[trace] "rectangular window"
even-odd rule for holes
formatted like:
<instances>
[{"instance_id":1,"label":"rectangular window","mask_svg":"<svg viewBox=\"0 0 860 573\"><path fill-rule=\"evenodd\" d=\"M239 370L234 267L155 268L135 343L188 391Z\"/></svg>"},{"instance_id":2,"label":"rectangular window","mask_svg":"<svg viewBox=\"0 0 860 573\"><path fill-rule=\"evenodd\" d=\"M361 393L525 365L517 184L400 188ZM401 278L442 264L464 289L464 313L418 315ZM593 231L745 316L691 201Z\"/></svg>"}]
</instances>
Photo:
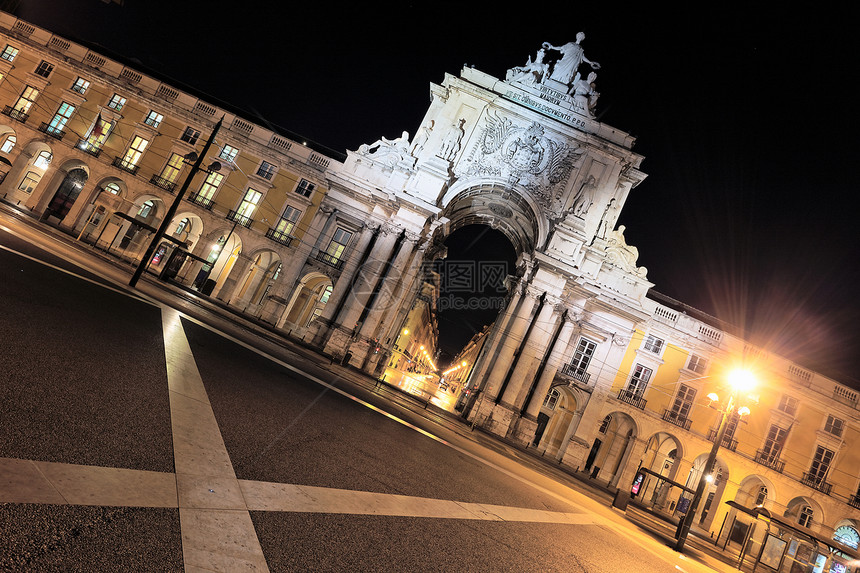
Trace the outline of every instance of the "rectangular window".
<instances>
[{"instance_id":1,"label":"rectangular window","mask_svg":"<svg viewBox=\"0 0 860 573\"><path fill-rule=\"evenodd\" d=\"M326 260L329 264L337 264L343 255L352 237L352 233L342 228L337 228L325 252Z\"/></svg>"},{"instance_id":2,"label":"rectangular window","mask_svg":"<svg viewBox=\"0 0 860 573\"><path fill-rule=\"evenodd\" d=\"M817 446L815 454L809 472L811 480L816 484L820 484L826 480L830 465L834 457L834 452L822 446Z\"/></svg>"},{"instance_id":3,"label":"rectangular window","mask_svg":"<svg viewBox=\"0 0 860 573\"><path fill-rule=\"evenodd\" d=\"M279 234L282 236L291 236L298 220L302 212L289 206L287 206L275 230Z\"/></svg>"},{"instance_id":4,"label":"rectangular window","mask_svg":"<svg viewBox=\"0 0 860 573\"><path fill-rule=\"evenodd\" d=\"M188 125L180 138L183 141L192 145L196 144L201 132L189 126Z\"/></svg>"},{"instance_id":5,"label":"rectangular window","mask_svg":"<svg viewBox=\"0 0 860 573\"><path fill-rule=\"evenodd\" d=\"M132 142L122 160L122 166L128 170L137 166L148 144L149 141L139 136L134 136Z\"/></svg>"},{"instance_id":6,"label":"rectangular window","mask_svg":"<svg viewBox=\"0 0 860 573\"><path fill-rule=\"evenodd\" d=\"M310 197L313 192L315 188L315 184L311 183L304 179L301 179L295 191L298 194L304 197Z\"/></svg>"},{"instance_id":7,"label":"rectangular window","mask_svg":"<svg viewBox=\"0 0 860 573\"><path fill-rule=\"evenodd\" d=\"M36 187L41 179L41 175L33 171L29 171L25 176L18 187L18 189L26 193L31 193Z\"/></svg>"},{"instance_id":8,"label":"rectangular window","mask_svg":"<svg viewBox=\"0 0 860 573\"><path fill-rule=\"evenodd\" d=\"M163 120L163 115L155 111L156 110L151 110L148 114L144 120L144 123L154 128L157 128Z\"/></svg>"},{"instance_id":9,"label":"rectangular window","mask_svg":"<svg viewBox=\"0 0 860 573\"><path fill-rule=\"evenodd\" d=\"M262 197L262 193L251 188L249 188L246 193L236 212L239 217L246 218L250 218L254 212Z\"/></svg>"},{"instance_id":10,"label":"rectangular window","mask_svg":"<svg viewBox=\"0 0 860 573\"><path fill-rule=\"evenodd\" d=\"M572 372L575 374L581 375L585 373L596 349L597 343L582 337L577 345L576 350L570 364Z\"/></svg>"},{"instance_id":11,"label":"rectangular window","mask_svg":"<svg viewBox=\"0 0 860 573\"><path fill-rule=\"evenodd\" d=\"M843 432L844 426L844 421L831 415L828 415L827 420L825 424L824 431L836 437L841 437Z\"/></svg>"},{"instance_id":12,"label":"rectangular window","mask_svg":"<svg viewBox=\"0 0 860 573\"><path fill-rule=\"evenodd\" d=\"M638 364L634 368L633 373L627 387L627 393L632 396L639 397L643 396L653 370Z\"/></svg>"},{"instance_id":13,"label":"rectangular window","mask_svg":"<svg viewBox=\"0 0 860 573\"><path fill-rule=\"evenodd\" d=\"M118 94L114 94L111 98L106 106L119 112L124 107L127 101L126 99Z\"/></svg>"},{"instance_id":14,"label":"rectangular window","mask_svg":"<svg viewBox=\"0 0 860 573\"><path fill-rule=\"evenodd\" d=\"M169 183L175 182L184 164L184 160L182 156L176 153L173 153L161 172L160 177L164 182Z\"/></svg>"},{"instance_id":15,"label":"rectangular window","mask_svg":"<svg viewBox=\"0 0 860 573\"><path fill-rule=\"evenodd\" d=\"M70 89L80 94L85 94L90 85L90 82L80 77L78 77L75 82Z\"/></svg>"},{"instance_id":16,"label":"rectangular window","mask_svg":"<svg viewBox=\"0 0 860 573\"><path fill-rule=\"evenodd\" d=\"M648 335L645 339L643 343L643 348L648 351L657 354L661 352L664 342L663 340L656 337L652 335Z\"/></svg>"},{"instance_id":17,"label":"rectangular window","mask_svg":"<svg viewBox=\"0 0 860 573\"><path fill-rule=\"evenodd\" d=\"M11 62L15 59L19 52L18 49L10 45L6 45L6 46L2 53L0 53L0 58Z\"/></svg>"},{"instance_id":18,"label":"rectangular window","mask_svg":"<svg viewBox=\"0 0 860 573\"><path fill-rule=\"evenodd\" d=\"M697 390L684 384L680 384L679 390L676 395L671 409L672 417L681 420L687 420L694 401Z\"/></svg>"},{"instance_id":19,"label":"rectangular window","mask_svg":"<svg viewBox=\"0 0 860 573\"><path fill-rule=\"evenodd\" d=\"M66 124L75 110L75 106L65 102L63 102L59 108L51 121L48 125L47 130L50 134L58 135L62 134Z\"/></svg>"},{"instance_id":20,"label":"rectangular window","mask_svg":"<svg viewBox=\"0 0 860 573\"><path fill-rule=\"evenodd\" d=\"M35 100L39 96L39 91L38 89L28 85L22 92L15 105L14 106L14 111L25 116L28 114Z\"/></svg>"},{"instance_id":21,"label":"rectangular window","mask_svg":"<svg viewBox=\"0 0 860 573\"><path fill-rule=\"evenodd\" d=\"M271 180L273 177L276 170L276 166L266 161L262 161L256 173L259 176L267 180Z\"/></svg>"},{"instance_id":22,"label":"rectangular window","mask_svg":"<svg viewBox=\"0 0 860 573\"><path fill-rule=\"evenodd\" d=\"M701 357L694 354L693 353L690 357L687 368L692 371L702 375L706 374L708 365L707 359Z\"/></svg>"},{"instance_id":23,"label":"rectangular window","mask_svg":"<svg viewBox=\"0 0 860 573\"><path fill-rule=\"evenodd\" d=\"M798 406L798 401L797 399L787 395L783 395L778 406L779 410L789 415L794 416L796 415Z\"/></svg>"},{"instance_id":24,"label":"rectangular window","mask_svg":"<svg viewBox=\"0 0 860 573\"><path fill-rule=\"evenodd\" d=\"M237 148L225 144L218 157L221 159L231 162L233 162L239 151Z\"/></svg>"},{"instance_id":25,"label":"rectangular window","mask_svg":"<svg viewBox=\"0 0 860 573\"><path fill-rule=\"evenodd\" d=\"M54 65L44 60L42 60L33 73L41 77L48 78L53 70L54 69Z\"/></svg>"},{"instance_id":26,"label":"rectangular window","mask_svg":"<svg viewBox=\"0 0 860 573\"><path fill-rule=\"evenodd\" d=\"M779 459L787 434L787 430L776 425L771 425L767 435L762 453L767 462L772 463Z\"/></svg>"},{"instance_id":27,"label":"rectangular window","mask_svg":"<svg viewBox=\"0 0 860 573\"><path fill-rule=\"evenodd\" d=\"M219 173L213 172L208 175L200 189L197 196L210 200L213 198L224 176Z\"/></svg>"},{"instance_id":28,"label":"rectangular window","mask_svg":"<svg viewBox=\"0 0 860 573\"><path fill-rule=\"evenodd\" d=\"M99 115L90 130L86 138L82 143L81 148L90 153L98 152L101 148L108 136L113 126L112 122L106 121Z\"/></svg>"}]
</instances>

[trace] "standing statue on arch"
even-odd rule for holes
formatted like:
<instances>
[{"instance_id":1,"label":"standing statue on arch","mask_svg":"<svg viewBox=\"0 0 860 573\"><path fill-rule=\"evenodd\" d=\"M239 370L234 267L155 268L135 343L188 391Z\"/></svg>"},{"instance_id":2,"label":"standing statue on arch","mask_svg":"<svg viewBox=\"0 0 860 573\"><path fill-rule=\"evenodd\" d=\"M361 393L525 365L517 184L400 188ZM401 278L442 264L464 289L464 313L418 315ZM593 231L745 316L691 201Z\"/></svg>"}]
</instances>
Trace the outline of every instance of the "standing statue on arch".
<instances>
[{"instance_id":1,"label":"standing statue on arch","mask_svg":"<svg viewBox=\"0 0 860 573\"><path fill-rule=\"evenodd\" d=\"M591 61L585 57L584 50L580 44L585 39L585 35L582 31L576 34L576 42L570 42L560 46L554 46L547 42L542 43L543 49L550 49L559 51L563 56L556 62L550 75L550 79L558 81L568 86L577 72L580 65L584 62L590 65L593 70L600 69L600 64L596 62Z\"/></svg>"}]
</instances>

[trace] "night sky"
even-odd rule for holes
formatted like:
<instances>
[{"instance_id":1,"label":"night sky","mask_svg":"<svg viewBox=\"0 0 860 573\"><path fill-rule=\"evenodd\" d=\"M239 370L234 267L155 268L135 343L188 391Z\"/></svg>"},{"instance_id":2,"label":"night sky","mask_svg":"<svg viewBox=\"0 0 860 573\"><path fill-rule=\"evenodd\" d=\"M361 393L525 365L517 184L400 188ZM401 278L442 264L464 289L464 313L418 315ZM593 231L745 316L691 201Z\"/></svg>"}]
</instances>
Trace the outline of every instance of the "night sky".
<instances>
[{"instance_id":1,"label":"night sky","mask_svg":"<svg viewBox=\"0 0 860 573\"><path fill-rule=\"evenodd\" d=\"M561 45L583 30L586 57L601 64L597 79L599 119L638 138L634 150L645 157L641 168L649 177L633 191L619 220L656 290L745 329L750 340L842 381L860 379L853 364L860 348L858 301L860 239L854 224L860 179L852 157L859 148L855 94L857 26L849 11L780 8L788 14L720 3L720 11L690 6L684 10L621 7L616 3L549 2L462 6L458 3L353 3L352 8L323 2L296 3L127 0L122 7L97 0L22 0L16 15L67 37L97 43L212 96L246 110L259 124L270 122L339 152L407 131L414 134L429 104L429 87L468 64L502 79L507 68L524 64L545 42Z\"/></svg>"}]
</instances>

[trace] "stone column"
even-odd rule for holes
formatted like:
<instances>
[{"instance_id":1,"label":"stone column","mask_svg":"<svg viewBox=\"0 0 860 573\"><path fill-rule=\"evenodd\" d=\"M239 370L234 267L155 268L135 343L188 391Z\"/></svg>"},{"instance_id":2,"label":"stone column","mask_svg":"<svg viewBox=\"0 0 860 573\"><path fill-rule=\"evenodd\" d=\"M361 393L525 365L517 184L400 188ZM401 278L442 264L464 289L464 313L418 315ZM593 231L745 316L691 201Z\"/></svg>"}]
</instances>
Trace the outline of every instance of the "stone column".
<instances>
[{"instance_id":1,"label":"stone column","mask_svg":"<svg viewBox=\"0 0 860 573\"><path fill-rule=\"evenodd\" d=\"M510 380L501 399L501 404L521 412L526 406L524 401L536 373L536 362L541 360L549 344L556 328L556 321L553 317L557 312L553 304L546 301L535 318L535 325L531 330L521 352L516 358L516 363Z\"/></svg>"},{"instance_id":2,"label":"stone column","mask_svg":"<svg viewBox=\"0 0 860 573\"><path fill-rule=\"evenodd\" d=\"M368 313L360 330L361 335L370 337L375 334L382 318L397 301L395 297L399 285L409 274L408 264L417 242L414 235L410 234L403 238L399 250L394 256L389 269L383 269L385 275L380 284L379 289L373 301L373 305Z\"/></svg>"},{"instance_id":3,"label":"stone column","mask_svg":"<svg viewBox=\"0 0 860 573\"><path fill-rule=\"evenodd\" d=\"M612 484L624 491L629 491L636 473L639 468L647 446L647 441L633 437L624 454L623 465L615 475Z\"/></svg>"},{"instance_id":4,"label":"stone column","mask_svg":"<svg viewBox=\"0 0 860 573\"><path fill-rule=\"evenodd\" d=\"M239 281L243 279L252 263L251 259L242 253L239 253L236 260L233 265L227 278L219 291L217 298L225 302L231 301L236 294L236 292L241 285Z\"/></svg>"},{"instance_id":5,"label":"stone column","mask_svg":"<svg viewBox=\"0 0 860 573\"><path fill-rule=\"evenodd\" d=\"M600 390L595 389L584 410L577 428L564 451L562 458L562 463L575 469L583 468L591 448L599 424L605 415L603 411L607 394Z\"/></svg>"},{"instance_id":6,"label":"stone column","mask_svg":"<svg viewBox=\"0 0 860 573\"><path fill-rule=\"evenodd\" d=\"M521 343L527 329L532 319L532 312L541 294L529 288L523 296L516 310L516 315L512 317L506 329L500 332L500 339L497 346L497 356L492 369L488 374L486 385L485 395L497 402L501 397L499 395L502 384L514 359L514 355Z\"/></svg>"},{"instance_id":7,"label":"stone column","mask_svg":"<svg viewBox=\"0 0 860 573\"><path fill-rule=\"evenodd\" d=\"M544 398L549 390L556 373L563 360L564 354L576 329L577 325L569 315L562 314L563 325L558 337L554 343L530 401L531 402L523 406L526 418L535 419L539 412Z\"/></svg>"}]
</instances>

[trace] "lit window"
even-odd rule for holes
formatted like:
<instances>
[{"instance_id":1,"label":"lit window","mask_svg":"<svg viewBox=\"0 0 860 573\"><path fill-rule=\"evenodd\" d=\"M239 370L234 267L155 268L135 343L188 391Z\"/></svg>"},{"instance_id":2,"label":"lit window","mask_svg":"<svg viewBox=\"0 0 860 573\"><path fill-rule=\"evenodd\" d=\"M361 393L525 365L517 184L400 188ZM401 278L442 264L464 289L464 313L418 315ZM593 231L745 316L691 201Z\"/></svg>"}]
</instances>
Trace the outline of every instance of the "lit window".
<instances>
[{"instance_id":1,"label":"lit window","mask_svg":"<svg viewBox=\"0 0 860 573\"><path fill-rule=\"evenodd\" d=\"M14 110L16 113L25 115L28 114L35 100L39 94L39 90L31 86L26 86L14 106Z\"/></svg>"},{"instance_id":2,"label":"lit window","mask_svg":"<svg viewBox=\"0 0 860 573\"><path fill-rule=\"evenodd\" d=\"M578 344L570 365L570 371L579 376L583 375L586 371L596 349L597 344L594 342L585 338L581 338Z\"/></svg>"},{"instance_id":3,"label":"lit window","mask_svg":"<svg viewBox=\"0 0 860 573\"><path fill-rule=\"evenodd\" d=\"M206 178L199 191L192 199L195 202L204 206L210 206L213 197L224 177L222 174L215 172L211 172Z\"/></svg>"},{"instance_id":4,"label":"lit window","mask_svg":"<svg viewBox=\"0 0 860 573\"><path fill-rule=\"evenodd\" d=\"M656 354L660 353L664 345L664 341L652 335L648 335L645 339L643 344L643 348L648 351Z\"/></svg>"},{"instance_id":5,"label":"lit window","mask_svg":"<svg viewBox=\"0 0 860 573\"><path fill-rule=\"evenodd\" d=\"M4 51L0 54L0 58L4 59L11 62L15 59L19 52L18 49L10 45L6 45Z\"/></svg>"},{"instance_id":6,"label":"lit window","mask_svg":"<svg viewBox=\"0 0 860 573\"><path fill-rule=\"evenodd\" d=\"M111 98L106 106L119 112L126 105L127 99L123 97L118 94L114 94Z\"/></svg>"},{"instance_id":7,"label":"lit window","mask_svg":"<svg viewBox=\"0 0 860 573\"><path fill-rule=\"evenodd\" d=\"M237 210L237 216L244 218L250 218L262 197L262 193L251 188L249 188L246 193Z\"/></svg>"},{"instance_id":8,"label":"lit window","mask_svg":"<svg viewBox=\"0 0 860 573\"><path fill-rule=\"evenodd\" d=\"M71 90L81 94L85 94L90 85L90 82L80 77L78 77L75 82L71 87Z\"/></svg>"},{"instance_id":9,"label":"lit window","mask_svg":"<svg viewBox=\"0 0 860 573\"><path fill-rule=\"evenodd\" d=\"M76 109L75 106L65 102L63 102L47 127L47 131L52 134L58 135L62 134L65 127L69 119Z\"/></svg>"},{"instance_id":10,"label":"lit window","mask_svg":"<svg viewBox=\"0 0 860 573\"><path fill-rule=\"evenodd\" d=\"M153 110L151 110L148 114L144 120L144 123L154 128L157 128L163 120L163 115Z\"/></svg>"},{"instance_id":11,"label":"lit window","mask_svg":"<svg viewBox=\"0 0 860 573\"><path fill-rule=\"evenodd\" d=\"M106 121L99 115L91 127L87 136L81 144L80 147L91 153L97 153L101 148L108 136L113 126L112 122Z\"/></svg>"},{"instance_id":12,"label":"lit window","mask_svg":"<svg viewBox=\"0 0 860 573\"><path fill-rule=\"evenodd\" d=\"M289 206L287 206L275 230L278 233L283 236L291 236L296 223L302 212Z\"/></svg>"},{"instance_id":13,"label":"lit window","mask_svg":"<svg viewBox=\"0 0 860 573\"><path fill-rule=\"evenodd\" d=\"M325 252L326 258L330 264L335 264L339 262L352 237L352 233L342 228L337 228Z\"/></svg>"},{"instance_id":14,"label":"lit window","mask_svg":"<svg viewBox=\"0 0 860 573\"><path fill-rule=\"evenodd\" d=\"M44 60L42 60L35 70L34 73L39 76L46 78L48 78L53 70L54 69L54 65Z\"/></svg>"},{"instance_id":15,"label":"lit window","mask_svg":"<svg viewBox=\"0 0 860 573\"><path fill-rule=\"evenodd\" d=\"M796 415L797 409L799 403L797 399L787 395L783 395L778 406L778 409L783 412L792 416Z\"/></svg>"},{"instance_id":16,"label":"lit window","mask_svg":"<svg viewBox=\"0 0 860 573\"><path fill-rule=\"evenodd\" d=\"M844 421L831 415L828 415L827 420L825 424L824 431L836 437L841 437L843 432L844 426Z\"/></svg>"},{"instance_id":17,"label":"lit window","mask_svg":"<svg viewBox=\"0 0 860 573\"><path fill-rule=\"evenodd\" d=\"M137 213L137 217L143 218L147 218L152 212L154 208L153 202L148 200L148 201L144 202Z\"/></svg>"},{"instance_id":18,"label":"lit window","mask_svg":"<svg viewBox=\"0 0 860 573\"><path fill-rule=\"evenodd\" d=\"M301 179L295 191L298 194L305 197L310 197L313 192L315 185L311 183L304 179Z\"/></svg>"},{"instance_id":19,"label":"lit window","mask_svg":"<svg viewBox=\"0 0 860 573\"><path fill-rule=\"evenodd\" d=\"M148 144L149 141L139 136L134 136L133 140L121 162L123 167L127 169L136 167L138 164L142 155Z\"/></svg>"},{"instance_id":20,"label":"lit window","mask_svg":"<svg viewBox=\"0 0 860 573\"><path fill-rule=\"evenodd\" d=\"M36 188L42 176L38 173L33 171L28 171L24 178L22 180L18 187L18 189L26 193L30 193Z\"/></svg>"},{"instance_id":21,"label":"lit window","mask_svg":"<svg viewBox=\"0 0 860 573\"><path fill-rule=\"evenodd\" d=\"M5 138L0 146L0 152L9 153L14 147L17 141L15 134L10 134Z\"/></svg>"},{"instance_id":22,"label":"lit window","mask_svg":"<svg viewBox=\"0 0 860 573\"><path fill-rule=\"evenodd\" d=\"M684 421L687 420L695 398L696 392L697 390L684 384L680 384L679 388L670 411L672 419Z\"/></svg>"},{"instance_id":23,"label":"lit window","mask_svg":"<svg viewBox=\"0 0 860 573\"><path fill-rule=\"evenodd\" d=\"M174 183L184 164L183 156L176 153L173 153L161 172L160 177L163 182L168 183Z\"/></svg>"},{"instance_id":24,"label":"lit window","mask_svg":"<svg viewBox=\"0 0 860 573\"><path fill-rule=\"evenodd\" d=\"M262 161L262 162L258 169L256 174L261 177L267 180L271 180L274 175L276 169L275 165L272 164L266 161Z\"/></svg>"},{"instance_id":25,"label":"lit window","mask_svg":"<svg viewBox=\"0 0 860 573\"><path fill-rule=\"evenodd\" d=\"M113 182L109 182L111 183L107 183L104 187L104 190L114 195L119 195L121 191L119 186L115 183Z\"/></svg>"},{"instance_id":26,"label":"lit window","mask_svg":"<svg viewBox=\"0 0 860 573\"><path fill-rule=\"evenodd\" d=\"M231 162L233 162L239 151L238 149L229 145L224 145L224 146L219 155L219 158Z\"/></svg>"},{"instance_id":27,"label":"lit window","mask_svg":"<svg viewBox=\"0 0 860 573\"><path fill-rule=\"evenodd\" d=\"M46 150L42 150L37 156L33 163L33 166L44 171L48 168L52 160L52 153Z\"/></svg>"},{"instance_id":28,"label":"lit window","mask_svg":"<svg viewBox=\"0 0 860 573\"><path fill-rule=\"evenodd\" d=\"M197 141L200 136L201 132L189 126L188 126L183 133L180 138L183 141L192 145L196 144Z\"/></svg>"},{"instance_id":29,"label":"lit window","mask_svg":"<svg viewBox=\"0 0 860 573\"><path fill-rule=\"evenodd\" d=\"M176 229L173 234L175 236L179 235L187 230L190 232L190 220L187 218L183 218L179 223Z\"/></svg>"}]
</instances>

